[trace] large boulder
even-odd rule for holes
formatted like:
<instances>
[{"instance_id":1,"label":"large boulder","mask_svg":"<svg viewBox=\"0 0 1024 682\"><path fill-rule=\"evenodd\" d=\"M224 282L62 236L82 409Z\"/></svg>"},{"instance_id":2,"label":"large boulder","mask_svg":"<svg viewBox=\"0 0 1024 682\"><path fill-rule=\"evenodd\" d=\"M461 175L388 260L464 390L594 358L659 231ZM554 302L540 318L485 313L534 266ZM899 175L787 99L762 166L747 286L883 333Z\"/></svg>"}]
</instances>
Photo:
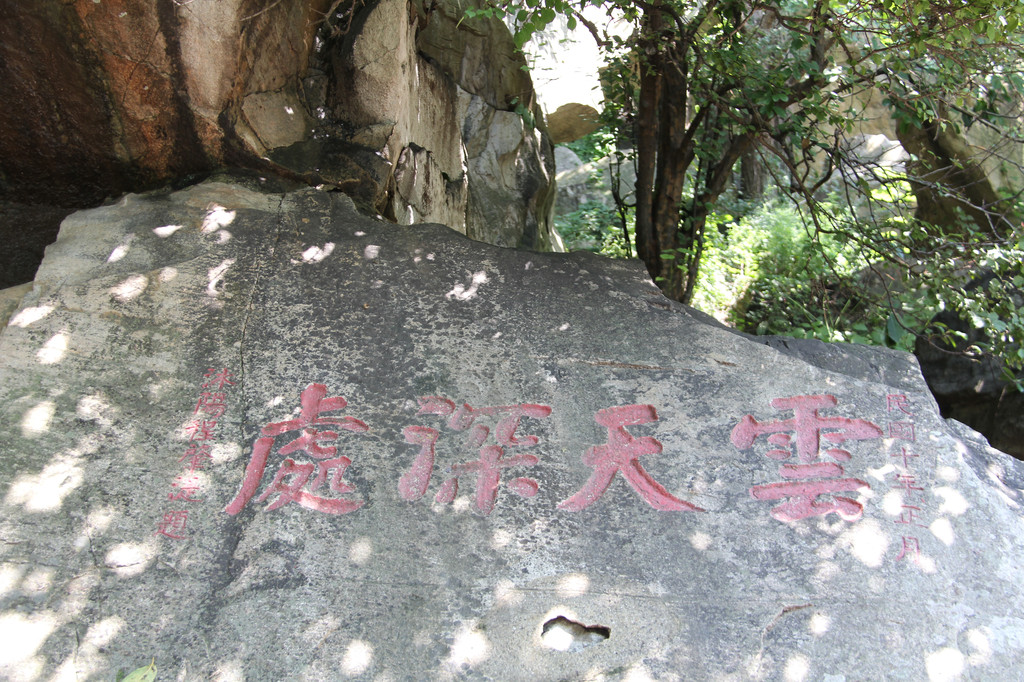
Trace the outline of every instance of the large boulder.
<instances>
[{"instance_id":1,"label":"large boulder","mask_svg":"<svg viewBox=\"0 0 1024 682\"><path fill-rule=\"evenodd\" d=\"M911 356L888 350L747 338L661 296L639 263L579 254L531 253L476 243L439 224L404 228L360 215L345 195L312 189L274 195L214 181L171 194L139 196L69 217L0 341L0 675L13 680L104 679L154 661L166 679L841 679L1017 679L1024 675L1023 466L939 414Z\"/></svg>"}]
</instances>

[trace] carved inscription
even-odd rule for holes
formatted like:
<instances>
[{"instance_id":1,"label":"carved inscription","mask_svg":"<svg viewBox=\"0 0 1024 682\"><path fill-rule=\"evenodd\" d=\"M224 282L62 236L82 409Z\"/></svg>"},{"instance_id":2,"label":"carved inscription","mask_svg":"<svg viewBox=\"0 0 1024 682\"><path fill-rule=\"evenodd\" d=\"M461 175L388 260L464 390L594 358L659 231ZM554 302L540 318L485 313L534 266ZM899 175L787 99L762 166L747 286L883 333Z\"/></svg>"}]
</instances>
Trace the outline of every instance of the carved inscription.
<instances>
[{"instance_id":1,"label":"carved inscription","mask_svg":"<svg viewBox=\"0 0 1024 682\"><path fill-rule=\"evenodd\" d=\"M191 419L185 429L188 440L187 446L177 461L183 466L181 472L173 481L167 499L176 503L176 509L165 511L158 522L155 534L178 540L185 539L191 504L202 501L198 496L201 486L201 479L198 473L203 470L212 457L211 450L217 423L226 410L227 391L234 385L233 376L225 367L219 370L210 367L205 374Z\"/></svg>"},{"instance_id":2,"label":"carved inscription","mask_svg":"<svg viewBox=\"0 0 1024 682\"><path fill-rule=\"evenodd\" d=\"M786 463L779 466L779 474L786 481L751 487L750 494L755 500L786 500L771 510L772 517L787 522L835 513L845 520L854 522L863 515L863 506L852 498L836 494L870 487L864 480L845 476L844 468L838 463L850 461L852 453L837 446L851 440L864 440L882 437L882 429L866 420L820 415L819 410L834 407L838 400L832 395L807 395L773 399L770 404L778 410L793 412L792 418L772 421L759 422L751 415L746 415L732 431L731 442L742 451L750 448L758 437L765 436L771 447L765 454L771 459L784 461L792 458L794 445L797 463ZM834 461L819 461L824 457Z\"/></svg>"}]
</instances>

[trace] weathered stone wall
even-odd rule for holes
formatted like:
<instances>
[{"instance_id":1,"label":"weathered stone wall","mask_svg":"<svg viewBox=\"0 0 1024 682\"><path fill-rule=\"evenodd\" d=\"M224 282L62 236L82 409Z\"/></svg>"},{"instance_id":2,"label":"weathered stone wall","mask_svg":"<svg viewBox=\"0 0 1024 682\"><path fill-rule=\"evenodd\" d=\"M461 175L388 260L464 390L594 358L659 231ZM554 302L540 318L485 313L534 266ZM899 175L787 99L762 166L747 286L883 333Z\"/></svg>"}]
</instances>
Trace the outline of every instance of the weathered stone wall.
<instances>
[{"instance_id":1,"label":"weathered stone wall","mask_svg":"<svg viewBox=\"0 0 1024 682\"><path fill-rule=\"evenodd\" d=\"M503 246L523 246L548 251L558 240L548 222L554 198L554 167L551 147L525 66L506 28L497 19L465 19L463 6L451 3L411 7L406 0L381 0L355 19L350 33L327 43L322 53L329 76L323 102L311 102L312 110L323 108L325 128L341 126L340 136L369 149L393 166L391 174L383 173L387 184L375 191L382 213L402 224L432 220L446 224L475 239ZM526 117L514 112L517 106L530 113Z\"/></svg>"},{"instance_id":2,"label":"weathered stone wall","mask_svg":"<svg viewBox=\"0 0 1024 682\"><path fill-rule=\"evenodd\" d=\"M553 246L549 217L553 194L553 168L546 133L512 112L517 104L535 108L532 86L506 28L498 21L462 21L463 4L445 3L427 12L417 1L389 0L349 5L328 0L210 0L131 2L127 0L0 2L0 143L0 199L73 206L94 205L108 196L189 179L223 166L246 167L307 184L332 186L352 195L360 207L404 223L427 220L445 223L475 238L542 249ZM507 209L500 221L480 205L494 200ZM355 12L349 28L346 11Z\"/></svg>"}]
</instances>

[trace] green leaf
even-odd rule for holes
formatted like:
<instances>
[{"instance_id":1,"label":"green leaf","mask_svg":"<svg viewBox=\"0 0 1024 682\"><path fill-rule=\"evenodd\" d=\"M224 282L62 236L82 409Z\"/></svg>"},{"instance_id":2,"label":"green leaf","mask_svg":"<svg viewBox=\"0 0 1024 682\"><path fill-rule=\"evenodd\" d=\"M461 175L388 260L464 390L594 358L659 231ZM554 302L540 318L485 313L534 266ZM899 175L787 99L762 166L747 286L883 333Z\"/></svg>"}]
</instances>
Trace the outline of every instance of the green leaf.
<instances>
[{"instance_id":1,"label":"green leaf","mask_svg":"<svg viewBox=\"0 0 1024 682\"><path fill-rule=\"evenodd\" d=\"M888 337L895 343L899 344L906 334L906 330L903 328L895 314L890 314L886 325Z\"/></svg>"},{"instance_id":2,"label":"green leaf","mask_svg":"<svg viewBox=\"0 0 1024 682\"><path fill-rule=\"evenodd\" d=\"M157 674L157 668L155 665L155 659L153 659L150 664L139 668L133 671L126 676L122 678L121 682L154 682Z\"/></svg>"}]
</instances>

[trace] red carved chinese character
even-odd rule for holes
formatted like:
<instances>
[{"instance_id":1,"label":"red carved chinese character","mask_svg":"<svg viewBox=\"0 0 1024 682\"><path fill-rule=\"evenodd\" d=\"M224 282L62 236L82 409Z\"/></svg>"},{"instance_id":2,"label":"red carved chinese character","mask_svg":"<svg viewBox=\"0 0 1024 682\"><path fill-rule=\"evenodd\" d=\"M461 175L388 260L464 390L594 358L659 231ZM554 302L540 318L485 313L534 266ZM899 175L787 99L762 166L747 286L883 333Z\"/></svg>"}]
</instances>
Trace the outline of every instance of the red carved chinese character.
<instances>
[{"instance_id":1,"label":"red carved chinese character","mask_svg":"<svg viewBox=\"0 0 1024 682\"><path fill-rule=\"evenodd\" d=\"M826 502L816 499L821 495L848 492L871 487L863 480L852 478L835 478L844 474L843 467L834 463L818 463L807 465L783 465L779 470L783 478L811 479L754 486L750 490L751 497L758 500L770 500L789 499L771 510L771 515L779 521L790 522L813 516L823 516L834 512L847 521L854 521L860 518L864 507L857 501L847 497L836 496Z\"/></svg>"},{"instance_id":2,"label":"red carved chinese character","mask_svg":"<svg viewBox=\"0 0 1024 682\"><path fill-rule=\"evenodd\" d=\"M217 424L217 419L212 420L194 419L185 428L190 441L199 441L208 440L213 438L213 432Z\"/></svg>"},{"instance_id":3,"label":"red carved chinese character","mask_svg":"<svg viewBox=\"0 0 1024 682\"><path fill-rule=\"evenodd\" d=\"M889 394L886 396L887 404L887 411L891 412L897 410L909 415L913 413L908 409L909 405L909 400L907 396L903 394Z\"/></svg>"},{"instance_id":4,"label":"red carved chinese character","mask_svg":"<svg viewBox=\"0 0 1024 682\"><path fill-rule=\"evenodd\" d=\"M896 524L909 525L915 525L921 527L926 527L922 524L916 523L916 519L915 517L916 513L921 511L920 507L904 504L900 506L904 510L901 514L900 518L895 521Z\"/></svg>"},{"instance_id":5,"label":"red carved chinese character","mask_svg":"<svg viewBox=\"0 0 1024 682\"><path fill-rule=\"evenodd\" d=\"M605 444L590 447L582 458L585 464L593 468L593 472L580 491L558 504L558 508L570 511L579 511L600 499L617 473L621 473L626 482L650 505L658 510L677 511L705 511L700 508L674 497L639 464L638 457L647 454L658 454L662 452L662 444L653 437L636 438L626 430L626 426L649 423L659 420L655 408L650 405L626 405L599 410L595 415L595 421L607 429L608 439Z\"/></svg>"},{"instance_id":6,"label":"red carved chinese character","mask_svg":"<svg viewBox=\"0 0 1024 682\"><path fill-rule=\"evenodd\" d=\"M899 421L889 423L888 428L890 438L911 441L915 441L915 430L913 422L907 421Z\"/></svg>"},{"instance_id":7,"label":"red carved chinese character","mask_svg":"<svg viewBox=\"0 0 1024 682\"><path fill-rule=\"evenodd\" d=\"M291 502L316 511L334 514L352 513L363 505L363 501L337 498L323 498L312 494L326 481L330 471L334 472L330 479L329 489L337 493L342 494L354 492L354 488L343 480L344 471L352 463L349 458L342 456L333 459L311 463L297 464L290 458L286 458L271 484L257 500L261 502L267 499L270 495L277 494L277 498L267 506L267 511L271 511ZM314 470L318 470L318 474L309 487L310 493L303 490ZM285 482L291 476L291 481Z\"/></svg>"},{"instance_id":8,"label":"red carved chinese character","mask_svg":"<svg viewBox=\"0 0 1024 682\"><path fill-rule=\"evenodd\" d=\"M912 553L912 558L915 563L917 563L920 555L919 539L915 537L902 536L902 549L896 561L902 560L908 553Z\"/></svg>"},{"instance_id":9,"label":"red carved chinese character","mask_svg":"<svg viewBox=\"0 0 1024 682\"><path fill-rule=\"evenodd\" d=\"M162 535L174 539L184 539L185 535L188 513L188 511L170 511L165 513L163 517L158 523L155 535Z\"/></svg>"},{"instance_id":10,"label":"red carved chinese character","mask_svg":"<svg viewBox=\"0 0 1024 682\"><path fill-rule=\"evenodd\" d=\"M201 411L216 420L226 412L225 393L207 392L201 393L193 414L197 414Z\"/></svg>"},{"instance_id":11,"label":"red carved chinese character","mask_svg":"<svg viewBox=\"0 0 1024 682\"><path fill-rule=\"evenodd\" d=\"M192 496L200 490L200 481L198 476L193 475L183 476L179 475L171 485L175 488L177 488L177 492L168 493L168 499L172 500L192 502L202 501Z\"/></svg>"},{"instance_id":12,"label":"red carved chinese character","mask_svg":"<svg viewBox=\"0 0 1024 682\"><path fill-rule=\"evenodd\" d=\"M476 491L474 507L486 516L493 510L501 480L501 470L516 466L535 466L539 461L536 456L523 454L505 457L505 447L532 447L540 441L536 435L517 436L516 432L523 417L542 419L550 415L551 407L526 403L512 406L473 408L466 404L457 407L453 401L439 396L420 397L418 415L432 414L448 417L448 427L456 431L469 431L468 445L478 451L479 459L454 465L449 468L451 475L442 485L435 498L440 503L451 503L458 493L458 480L462 475L476 474ZM410 501L418 499L426 493L434 466L436 442L439 436L439 430L422 426L411 426L403 429L403 435L408 443L421 446L420 451L409 470L401 477L398 486L401 497ZM519 476L506 484L515 493L524 497L534 497L539 487L535 480ZM498 418L494 430L494 439L498 445L484 445L492 429L478 422L481 417Z\"/></svg>"},{"instance_id":13,"label":"red carved chinese character","mask_svg":"<svg viewBox=\"0 0 1024 682\"><path fill-rule=\"evenodd\" d=\"M332 446L323 447L320 441L335 441L339 434L335 431L318 431L314 426L335 425L342 429L360 432L364 432L369 429L363 421L350 417L319 417L320 412L331 412L343 409L347 406L347 401L341 396L326 398L326 386L319 384L311 384L301 393L301 412L298 418L268 425L261 430L265 436L276 436L292 431L300 431L301 435L280 449L280 454L286 455L296 451L303 451L317 459L329 458L336 454L336 448Z\"/></svg>"},{"instance_id":14,"label":"red carved chinese character","mask_svg":"<svg viewBox=\"0 0 1024 682\"><path fill-rule=\"evenodd\" d=\"M211 459L211 445L207 443L198 444L193 442L188 448L183 455L179 458L178 462L187 462L188 470L192 472L203 469L207 460Z\"/></svg>"},{"instance_id":15,"label":"red carved chinese character","mask_svg":"<svg viewBox=\"0 0 1024 682\"><path fill-rule=\"evenodd\" d=\"M900 484L898 488L906 492L908 498L912 497L922 491L924 491L922 487L914 485L916 482L916 477L911 474L897 474L896 479Z\"/></svg>"},{"instance_id":16,"label":"red carved chinese character","mask_svg":"<svg viewBox=\"0 0 1024 682\"><path fill-rule=\"evenodd\" d=\"M210 367L204 375L208 380L200 386L203 388L214 388L223 390L225 386L235 385L230 379L233 375L225 368L218 371Z\"/></svg>"},{"instance_id":17,"label":"red carved chinese character","mask_svg":"<svg viewBox=\"0 0 1024 682\"><path fill-rule=\"evenodd\" d=\"M409 471L402 475L399 482L399 490L402 497L407 500L413 500L418 499L426 493L435 461L435 445L440 433L436 429L420 426L410 426L403 429L403 435L408 443L421 445L421 449Z\"/></svg>"},{"instance_id":18,"label":"red carved chinese character","mask_svg":"<svg viewBox=\"0 0 1024 682\"><path fill-rule=\"evenodd\" d=\"M900 454L893 453L889 455L892 457L898 457L902 458L904 468L908 470L911 468L908 460L912 458L916 458L920 455L909 452L907 447L902 447Z\"/></svg>"},{"instance_id":19,"label":"red carved chinese character","mask_svg":"<svg viewBox=\"0 0 1024 682\"><path fill-rule=\"evenodd\" d=\"M339 434L335 431L319 431L316 426L333 425L344 430L363 432L369 430L365 423L352 417L321 417L319 413L339 411L347 406L347 401L341 396L326 398L326 387L322 384L310 384L301 394L301 410L299 418L266 425L261 431L265 436L257 439L238 494L224 510L231 515L238 514L256 493L263 476L275 436L294 431L301 431L299 436L278 450L280 454L287 455L297 451L306 453L318 461L314 463L296 464L294 460L286 458L269 487L256 501L263 501L275 493L278 497L267 506L268 511L276 509L289 502L294 502L304 507L331 514L342 514L354 511L363 505L363 501L321 497L313 494L326 480L332 470L329 487L333 492L344 494L354 492L351 486L343 481L344 472L352 460L343 456L335 457L338 448L323 443L337 440ZM309 486L309 492L303 490L315 470L317 475Z\"/></svg>"},{"instance_id":20,"label":"red carved chinese character","mask_svg":"<svg viewBox=\"0 0 1024 682\"><path fill-rule=\"evenodd\" d=\"M796 432L796 447L799 460L807 463L816 461L820 454L821 439L838 444L850 440L874 439L882 435L881 429L866 420L841 417L823 417L818 414L819 409L837 405L837 399L830 395L812 395L773 399L771 405L780 410L793 410L794 418L770 422L757 422L752 415L746 415L733 430L731 436L732 443L741 450L749 449L758 435L769 434L768 441L779 448L768 451L767 457L781 460L788 459L792 454L788 447L793 439L786 432ZM850 460L850 453L846 450L831 448L823 453L838 461Z\"/></svg>"},{"instance_id":21,"label":"red carved chinese character","mask_svg":"<svg viewBox=\"0 0 1024 682\"><path fill-rule=\"evenodd\" d=\"M817 462L822 453L838 461L847 461L852 457L846 449L830 448L821 453L821 439L837 445L849 440L873 439L882 436L881 428L865 420L840 417L823 417L818 414L819 409L836 405L836 398L828 394L773 399L770 404L778 409L794 411L791 419L768 422L759 422L747 414L732 431L731 442L741 450L749 448L758 436L767 434L767 441L776 447L767 452L768 457L779 460L788 459L792 453L789 446L793 439L786 431L795 432L796 451L801 464L784 464L779 469L781 476L789 481L756 486L750 489L751 497L760 500L788 499L771 510L773 518L788 522L814 516L822 516L834 512L847 521L857 520L863 514L863 506L851 498L838 496L826 501L817 500L819 496L852 491L869 486L865 481L854 478L840 478L844 473L843 467L833 462Z\"/></svg>"}]
</instances>

